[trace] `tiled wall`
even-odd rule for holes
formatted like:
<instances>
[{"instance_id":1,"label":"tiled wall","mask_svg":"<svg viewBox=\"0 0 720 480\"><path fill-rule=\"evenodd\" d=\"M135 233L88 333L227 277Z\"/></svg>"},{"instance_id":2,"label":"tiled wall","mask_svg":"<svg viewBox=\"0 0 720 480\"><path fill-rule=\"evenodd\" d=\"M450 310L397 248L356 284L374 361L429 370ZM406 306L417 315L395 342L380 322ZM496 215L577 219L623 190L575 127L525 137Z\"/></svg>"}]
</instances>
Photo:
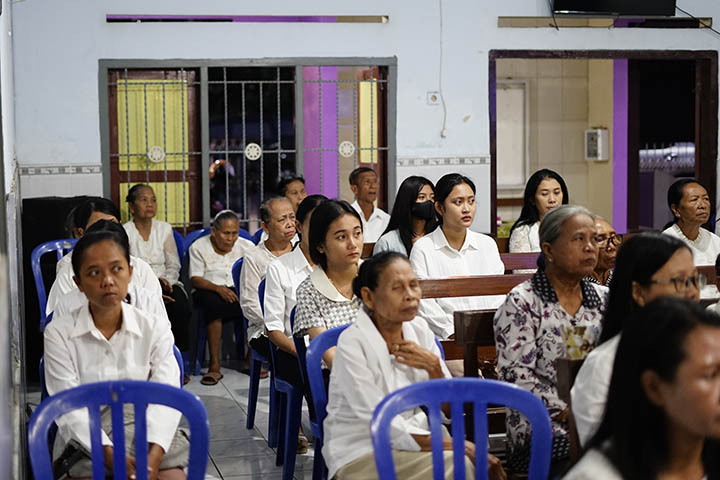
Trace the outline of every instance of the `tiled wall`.
<instances>
[{"instance_id":1,"label":"tiled wall","mask_svg":"<svg viewBox=\"0 0 720 480\"><path fill-rule=\"evenodd\" d=\"M529 142L530 148L529 164L531 173L540 168L549 168L561 174L566 181L572 203L591 206L588 196L588 164L584 158L584 132L588 127L588 60L580 59L502 59L497 61L497 81L507 79L527 81L529 90L530 122ZM499 209L499 214L503 219L508 215L519 215L519 207Z\"/></svg>"},{"instance_id":2,"label":"tiled wall","mask_svg":"<svg viewBox=\"0 0 720 480\"><path fill-rule=\"evenodd\" d=\"M101 196L103 181L100 165L78 165L69 167L47 166L20 167L20 186L22 198L31 198L53 196L65 197L79 195L94 195Z\"/></svg>"}]
</instances>

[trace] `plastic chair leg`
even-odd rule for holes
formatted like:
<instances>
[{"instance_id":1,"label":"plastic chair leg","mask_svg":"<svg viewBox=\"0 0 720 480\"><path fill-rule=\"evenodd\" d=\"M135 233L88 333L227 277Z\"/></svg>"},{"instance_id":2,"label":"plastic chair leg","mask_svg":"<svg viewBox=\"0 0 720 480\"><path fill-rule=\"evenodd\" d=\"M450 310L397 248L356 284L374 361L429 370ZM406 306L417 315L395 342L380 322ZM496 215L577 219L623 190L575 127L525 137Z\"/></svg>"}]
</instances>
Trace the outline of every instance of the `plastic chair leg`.
<instances>
[{"instance_id":1,"label":"plastic chair leg","mask_svg":"<svg viewBox=\"0 0 720 480\"><path fill-rule=\"evenodd\" d=\"M286 444L285 439L286 436L284 428L278 428L278 439L276 453L276 466L282 465L285 453ZM287 424L286 412L287 396L286 392L277 392L278 398L277 403L279 407L278 413L279 421L279 425L283 426Z\"/></svg>"},{"instance_id":2,"label":"plastic chair leg","mask_svg":"<svg viewBox=\"0 0 720 480\"><path fill-rule=\"evenodd\" d=\"M253 354L250 367L250 380L248 402L248 411L246 423L246 428L250 429L254 428L254 424L259 386L260 377L260 373L262 362L256 359Z\"/></svg>"},{"instance_id":3,"label":"plastic chair leg","mask_svg":"<svg viewBox=\"0 0 720 480\"><path fill-rule=\"evenodd\" d=\"M282 424L279 419L281 417L282 409L282 393L278 392L274 387L274 382L271 378L270 384L269 403L268 441L268 446L271 448L275 448L279 446L280 429Z\"/></svg>"},{"instance_id":4,"label":"plastic chair leg","mask_svg":"<svg viewBox=\"0 0 720 480\"><path fill-rule=\"evenodd\" d=\"M287 402L284 440L285 446L284 450L283 469L282 480L292 480L293 478L297 452L297 444L302 412L302 394L296 389L292 389L286 396L286 404Z\"/></svg>"},{"instance_id":5,"label":"plastic chair leg","mask_svg":"<svg viewBox=\"0 0 720 480\"><path fill-rule=\"evenodd\" d=\"M327 476L328 472L322 454L322 448L323 444L322 439L318 436L316 436L314 446L313 472L312 476L312 480L327 480Z\"/></svg>"}]
</instances>

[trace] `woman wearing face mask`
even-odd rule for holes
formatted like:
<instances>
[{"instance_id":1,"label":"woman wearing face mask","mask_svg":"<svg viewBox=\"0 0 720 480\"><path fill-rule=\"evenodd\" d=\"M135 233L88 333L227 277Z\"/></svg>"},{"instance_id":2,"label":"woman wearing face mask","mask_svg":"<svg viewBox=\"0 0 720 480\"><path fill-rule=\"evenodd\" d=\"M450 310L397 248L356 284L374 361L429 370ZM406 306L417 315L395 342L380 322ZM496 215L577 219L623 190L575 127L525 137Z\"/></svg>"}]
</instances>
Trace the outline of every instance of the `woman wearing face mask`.
<instances>
[{"instance_id":1,"label":"woman wearing face mask","mask_svg":"<svg viewBox=\"0 0 720 480\"><path fill-rule=\"evenodd\" d=\"M595 432L602 418L612 373L612 367L623 330L634 321L639 309L653 300L664 296L686 298L697 301L699 297L699 289L705 281L704 277L700 277L693 263L692 253L685 243L675 238L658 233L648 232L632 237L620 249L617 256L617 266L611 283L607 307L603 318L599 345L586 358L575 380L571 393L571 403L580 442L584 446Z\"/></svg>"},{"instance_id":2,"label":"woman wearing face mask","mask_svg":"<svg viewBox=\"0 0 720 480\"><path fill-rule=\"evenodd\" d=\"M374 255L384 251L392 251L409 255L413 245L416 241L434 230L438 223L434 209L435 187L427 178L418 176L410 176L403 181L398 191L388 225L384 233L376 243L373 251Z\"/></svg>"},{"instance_id":3,"label":"woman wearing face mask","mask_svg":"<svg viewBox=\"0 0 720 480\"><path fill-rule=\"evenodd\" d=\"M549 169L541 169L533 174L528 181L524 193L524 202L520 216L511 228L509 244L509 251L513 253L540 252L541 248L539 241L539 228L540 222L546 213L557 206L570 203L566 184L559 174Z\"/></svg>"},{"instance_id":4,"label":"woman wearing face mask","mask_svg":"<svg viewBox=\"0 0 720 480\"><path fill-rule=\"evenodd\" d=\"M709 196L705 187L693 179L681 179L672 184L668 191L668 205L674 217L674 222L662 232L682 240L692 249L695 266L706 265L714 265L717 257L720 252L720 237L701 227L710 219L711 207ZM718 296L718 289L713 285L707 285L701 292L701 298L713 298Z\"/></svg>"},{"instance_id":5,"label":"woman wearing face mask","mask_svg":"<svg viewBox=\"0 0 720 480\"><path fill-rule=\"evenodd\" d=\"M490 237L470 230L476 210L475 195L476 188L471 179L456 173L444 175L438 182L436 188L435 209L440 219L440 226L416 242L410 254L410 261L417 276L422 279L475 275L503 275L505 268L499 254L496 242ZM499 307L505 296L490 296L423 299L420 303L420 316L426 319L432 330L439 338L446 339L454 334L453 311L458 310L473 310Z\"/></svg>"}]
</instances>

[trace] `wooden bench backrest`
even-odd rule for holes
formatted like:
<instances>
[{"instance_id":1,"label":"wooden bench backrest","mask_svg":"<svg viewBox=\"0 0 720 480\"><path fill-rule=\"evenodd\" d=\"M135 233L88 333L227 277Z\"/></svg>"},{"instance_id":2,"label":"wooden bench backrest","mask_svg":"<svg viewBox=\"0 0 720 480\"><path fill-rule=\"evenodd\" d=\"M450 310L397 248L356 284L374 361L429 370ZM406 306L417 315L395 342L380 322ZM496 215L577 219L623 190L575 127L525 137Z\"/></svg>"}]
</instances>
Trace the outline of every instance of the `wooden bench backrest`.
<instances>
[{"instance_id":1,"label":"wooden bench backrest","mask_svg":"<svg viewBox=\"0 0 720 480\"><path fill-rule=\"evenodd\" d=\"M540 253L534 252L529 253L501 253L500 255L501 259L505 266L505 270L509 272L513 270L530 269L537 269L537 259Z\"/></svg>"},{"instance_id":2,"label":"wooden bench backrest","mask_svg":"<svg viewBox=\"0 0 720 480\"><path fill-rule=\"evenodd\" d=\"M503 295L508 293L517 285L530 278L531 274L513 274L509 275L497 275L475 276L459 277L436 279L424 279L419 281L423 292L423 298L440 298L489 295Z\"/></svg>"},{"instance_id":3,"label":"wooden bench backrest","mask_svg":"<svg viewBox=\"0 0 720 480\"><path fill-rule=\"evenodd\" d=\"M371 257L374 249L375 243L364 243L361 255L361 258L364 259Z\"/></svg>"}]
</instances>

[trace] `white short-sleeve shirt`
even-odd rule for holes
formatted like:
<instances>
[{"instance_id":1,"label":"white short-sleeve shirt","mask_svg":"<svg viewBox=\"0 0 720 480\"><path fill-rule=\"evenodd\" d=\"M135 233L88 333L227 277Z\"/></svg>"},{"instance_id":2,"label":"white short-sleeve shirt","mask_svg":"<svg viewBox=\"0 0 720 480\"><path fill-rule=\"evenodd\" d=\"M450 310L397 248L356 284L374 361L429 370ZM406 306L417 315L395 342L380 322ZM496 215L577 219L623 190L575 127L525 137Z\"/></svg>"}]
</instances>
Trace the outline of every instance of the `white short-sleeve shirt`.
<instances>
[{"instance_id":1,"label":"white short-sleeve shirt","mask_svg":"<svg viewBox=\"0 0 720 480\"><path fill-rule=\"evenodd\" d=\"M126 303L122 303L122 323L120 328L107 340L95 326L87 302L83 307L66 316L53 320L44 331L44 362L46 386L50 395L84 384L109 380L147 380L179 387L179 368L173 352L174 341L169 322L159 317L147 314ZM167 452L182 415L178 411L161 405L149 405L147 415L147 442L157 443ZM58 442L56 446L60 452L69 440L74 439L90 450L87 410L81 409L65 415L58 420ZM103 431L102 436L102 445L113 445L110 439Z\"/></svg>"},{"instance_id":2,"label":"white short-sleeve shirt","mask_svg":"<svg viewBox=\"0 0 720 480\"><path fill-rule=\"evenodd\" d=\"M134 222L130 221L123 225L128 235L131 254L144 260L148 263L157 277L165 279L172 284L178 283L180 268L180 261L171 225L165 222L159 221L153 219L149 237L147 241L143 239Z\"/></svg>"},{"instance_id":3,"label":"white short-sleeve shirt","mask_svg":"<svg viewBox=\"0 0 720 480\"><path fill-rule=\"evenodd\" d=\"M357 199L351 206L359 213L362 222L363 230L363 239L364 243L374 243L379 239L386 229L390 219L390 215L384 211L376 207L374 208L370 218L366 220Z\"/></svg>"},{"instance_id":4,"label":"white short-sleeve shirt","mask_svg":"<svg viewBox=\"0 0 720 480\"><path fill-rule=\"evenodd\" d=\"M585 445L595 433L603 418L615 357L621 336L618 334L592 350L585 360L577 375L571 391L571 405L577 428L578 435L581 445Z\"/></svg>"},{"instance_id":5,"label":"white short-sleeve shirt","mask_svg":"<svg viewBox=\"0 0 720 480\"><path fill-rule=\"evenodd\" d=\"M260 242L257 246L247 249L245 253L240 279L239 298L241 307L244 315L248 322L248 341L257 338L263 334L264 330L263 312L260 303L258 291L259 284L265 278L268 266L272 261L278 258L264 246L264 242Z\"/></svg>"},{"instance_id":6,"label":"white short-sleeve shirt","mask_svg":"<svg viewBox=\"0 0 720 480\"><path fill-rule=\"evenodd\" d=\"M247 250L255 246L253 243L241 237L238 237L231 251L226 254L222 255L216 252L212 245L210 235L206 235L196 240L189 248L190 265L190 277L201 277L217 285L233 286L232 269L233 264L240 258L244 256Z\"/></svg>"},{"instance_id":7,"label":"white short-sleeve shirt","mask_svg":"<svg viewBox=\"0 0 720 480\"><path fill-rule=\"evenodd\" d=\"M467 229L465 241L459 251L450 246L440 226L439 227L432 232L416 241L410 255L410 259L414 272L420 279L480 275L502 275L505 269L495 241L490 237ZM430 327L438 337L445 339L454 333L453 312L459 310L491 309L499 307L506 298L503 294L493 296L461 297L430 299L424 299L420 301L419 315L427 320Z\"/></svg>"},{"instance_id":8,"label":"white short-sleeve shirt","mask_svg":"<svg viewBox=\"0 0 720 480\"><path fill-rule=\"evenodd\" d=\"M531 225L523 225L514 229L509 240L509 249L510 253L518 253L539 252L541 251L539 239L539 221Z\"/></svg>"},{"instance_id":9,"label":"white short-sleeve shirt","mask_svg":"<svg viewBox=\"0 0 720 480\"><path fill-rule=\"evenodd\" d=\"M72 264L72 250L60 260L56 266L56 279L52 286L47 299L46 312L48 314L58 308L58 304L66 301L66 295L78 289L73 279L74 274ZM148 291L151 295L156 295L159 302L162 303L162 290L159 282L155 274L148 263L141 259L130 255L130 264L133 268L133 271L130 283L130 287L137 286L141 287ZM73 310L72 305L66 305L66 311Z\"/></svg>"},{"instance_id":10,"label":"white short-sleeve shirt","mask_svg":"<svg viewBox=\"0 0 720 480\"><path fill-rule=\"evenodd\" d=\"M283 255L270 263L267 270L264 306L264 323L267 331L283 331L287 337L292 336L292 329L290 325L290 314L296 303L296 292L299 285L312 273L313 270L299 246L292 251Z\"/></svg>"},{"instance_id":11,"label":"white short-sleeve shirt","mask_svg":"<svg viewBox=\"0 0 720 480\"><path fill-rule=\"evenodd\" d=\"M383 252L388 251L401 253L405 255L409 255L401 238L399 230L395 229L382 235L377 241L373 249L373 255Z\"/></svg>"}]
</instances>

